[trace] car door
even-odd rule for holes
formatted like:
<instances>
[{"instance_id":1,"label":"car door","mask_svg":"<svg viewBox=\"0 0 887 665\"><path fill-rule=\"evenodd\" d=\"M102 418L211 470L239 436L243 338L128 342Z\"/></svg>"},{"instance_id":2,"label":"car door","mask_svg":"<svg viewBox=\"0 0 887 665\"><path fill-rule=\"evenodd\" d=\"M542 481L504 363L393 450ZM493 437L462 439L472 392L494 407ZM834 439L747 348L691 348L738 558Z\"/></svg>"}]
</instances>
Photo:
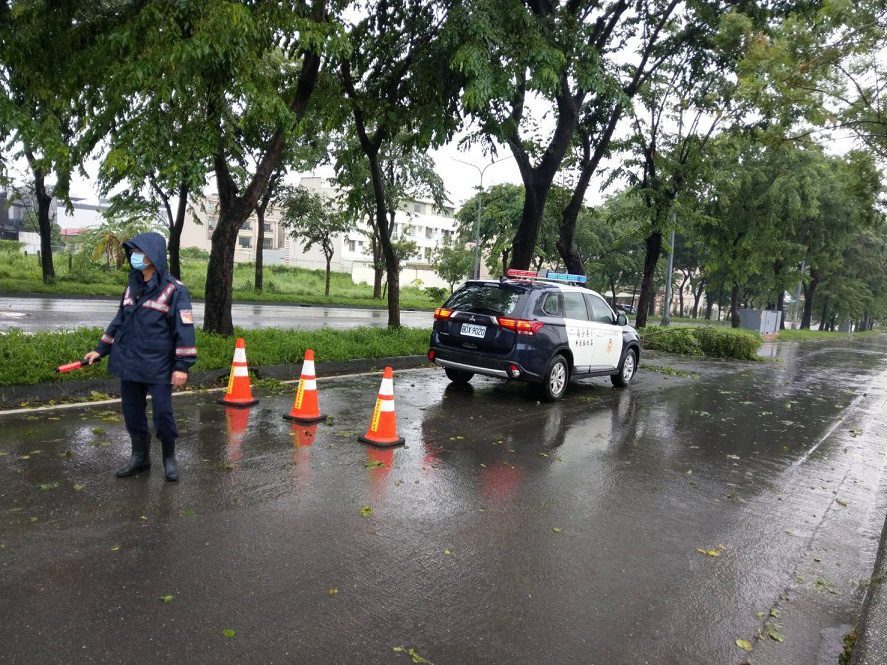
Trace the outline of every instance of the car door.
<instances>
[{"instance_id":1,"label":"car door","mask_svg":"<svg viewBox=\"0 0 887 665\"><path fill-rule=\"evenodd\" d=\"M592 323L589 317L589 311L582 293L578 291L563 291L564 303L564 319L569 345L574 357L574 371L578 373L587 373L593 364L594 342Z\"/></svg>"},{"instance_id":2,"label":"car door","mask_svg":"<svg viewBox=\"0 0 887 665\"><path fill-rule=\"evenodd\" d=\"M616 317L606 302L597 293L585 294L591 316L590 325L592 329L594 351L591 361L592 371L596 371L616 369L621 359L623 341L622 328L616 324Z\"/></svg>"}]
</instances>

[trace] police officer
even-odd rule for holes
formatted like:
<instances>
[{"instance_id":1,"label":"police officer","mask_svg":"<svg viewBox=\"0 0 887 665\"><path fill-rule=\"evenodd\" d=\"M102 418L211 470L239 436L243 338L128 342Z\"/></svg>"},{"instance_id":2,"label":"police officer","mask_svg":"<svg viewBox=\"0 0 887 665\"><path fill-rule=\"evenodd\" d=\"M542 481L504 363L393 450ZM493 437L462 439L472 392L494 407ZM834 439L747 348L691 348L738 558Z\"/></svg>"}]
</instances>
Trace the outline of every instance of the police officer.
<instances>
[{"instance_id":1,"label":"police officer","mask_svg":"<svg viewBox=\"0 0 887 665\"><path fill-rule=\"evenodd\" d=\"M137 235L123 244L133 268L117 314L103 334L95 350L88 353L83 359L90 364L110 353L109 371L120 377L123 416L132 444L132 453L128 464L116 472L117 477L128 477L150 468L149 449L151 437L146 415L146 395L151 395L154 428L161 445L166 481L177 481L179 476L174 446L178 435L172 407L172 388L184 386L188 378L188 368L196 362L195 334L189 292L185 286L167 272L166 241L160 233L150 232Z\"/></svg>"}]
</instances>

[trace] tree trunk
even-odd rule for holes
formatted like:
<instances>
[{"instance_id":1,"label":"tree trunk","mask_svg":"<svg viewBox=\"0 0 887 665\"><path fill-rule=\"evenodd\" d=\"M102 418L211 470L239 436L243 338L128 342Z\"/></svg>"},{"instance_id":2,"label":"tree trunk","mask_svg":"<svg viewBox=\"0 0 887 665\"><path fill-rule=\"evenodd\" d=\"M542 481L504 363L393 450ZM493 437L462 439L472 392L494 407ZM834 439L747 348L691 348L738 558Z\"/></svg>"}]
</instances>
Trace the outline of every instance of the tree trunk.
<instances>
[{"instance_id":1,"label":"tree trunk","mask_svg":"<svg viewBox=\"0 0 887 665\"><path fill-rule=\"evenodd\" d=\"M731 292L730 306L731 328L739 328L740 322L738 307L740 290L738 283L734 283Z\"/></svg>"},{"instance_id":2,"label":"tree trunk","mask_svg":"<svg viewBox=\"0 0 887 665\"><path fill-rule=\"evenodd\" d=\"M42 169L33 166L34 160L32 155L28 152L28 158L32 166L32 171L34 179L34 193L37 204L37 217L41 248L40 255L42 277L44 284L54 284L55 278L52 243L52 220L50 216L52 197L47 191L45 183L45 174Z\"/></svg>"},{"instance_id":3,"label":"tree trunk","mask_svg":"<svg viewBox=\"0 0 887 665\"><path fill-rule=\"evenodd\" d=\"M211 239L211 249L207 272L205 296L204 330L229 337L233 334L233 325L231 311L233 287L234 252L238 233L244 220L249 213L236 208L220 211L219 220Z\"/></svg>"},{"instance_id":4,"label":"tree trunk","mask_svg":"<svg viewBox=\"0 0 887 665\"><path fill-rule=\"evenodd\" d=\"M255 265L254 288L257 293L261 293L263 289L263 262L264 240L265 235L264 230L265 208L261 205L256 207L256 216L258 225L256 238L255 259Z\"/></svg>"},{"instance_id":5,"label":"tree trunk","mask_svg":"<svg viewBox=\"0 0 887 665\"><path fill-rule=\"evenodd\" d=\"M325 289L325 298L329 298L330 293L331 275L331 267L332 255L328 254L326 257Z\"/></svg>"},{"instance_id":6,"label":"tree trunk","mask_svg":"<svg viewBox=\"0 0 887 665\"><path fill-rule=\"evenodd\" d=\"M804 307L800 328L802 329L809 330L811 326L812 312L813 302L817 286L819 281L818 275L811 269L811 279L809 283L803 285L805 298Z\"/></svg>"},{"instance_id":7,"label":"tree trunk","mask_svg":"<svg viewBox=\"0 0 887 665\"><path fill-rule=\"evenodd\" d=\"M684 296L683 298L684 289L689 278L689 274L684 274L684 277L681 283L680 287L678 291L679 303L679 309L680 317L684 317L685 313Z\"/></svg>"},{"instance_id":8,"label":"tree trunk","mask_svg":"<svg viewBox=\"0 0 887 665\"><path fill-rule=\"evenodd\" d=\"M784 290L780 289L777 298L776 306L776 310L780 312L780 330L785 330L785 318L784 309L785 295Z\"/></svg>"},{"instance_id":9,"label":"tree trunk","mask_svg":"<svg viewBox=\"0 0 887 665\"><path fill-rule=\"evenodd\" d=\"M692 290L694 301L692 312L692 316L694 319L698 319L699 310L699 306L701 299L702 294L705 286L705 279L700 279L699 283Z\"/></svg>"},{"instance_id":10,"label":"tree trunk","mask_svg":"<svg viewBox=\"0 0 887 665\"><path fill-rule=\"evenodd\" d=\"M662 246L662 234L658 231L653 233L644 240L646 248L643 273L641 284L641 290L638 302L636 322L636 327L644 327L647 322L648 312L653 303L653 283L656 265L658 261Z\"/></svg>"},{"instance_id":11,"label":"tree trunk","mask_svg":"<svg viewBox=\"0 0 887 665\"><path fill-rule=\"evenodd\" d=\"M828 300L826 299L823 304L822 312L820 318L820 322L819 326L821 332L827 332L829 323L827 318L828 312Z\"/></svg>"},{"instance_id":12,"label":"tree trunk","mask_svg":"<svg viewBox=\"0 0 887 665\"><path fill-rule=\"evenodd\" d=\"M546 176L539 178L534 174L525 179L525 196L520 225L515 235L512 245L510 268L525 270L530 269L534 253L546 201L553 179Z\"/></svg>"}]
</instances>

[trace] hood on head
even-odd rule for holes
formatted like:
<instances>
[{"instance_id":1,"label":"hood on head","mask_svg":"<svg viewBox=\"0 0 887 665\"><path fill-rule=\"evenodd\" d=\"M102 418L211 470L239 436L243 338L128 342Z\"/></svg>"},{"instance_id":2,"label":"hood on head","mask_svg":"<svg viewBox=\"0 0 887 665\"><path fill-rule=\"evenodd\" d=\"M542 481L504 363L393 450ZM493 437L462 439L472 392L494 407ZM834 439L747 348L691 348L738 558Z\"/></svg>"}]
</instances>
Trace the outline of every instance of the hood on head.
<instances>
[{"instance_id":1,"label":"hood on head","mask_svg":"<svg viewBox=\"0 0 887 665\"><path fill-rule=\"evenodd\" d=\"M137 235L124 243L124 246L129 256L135 250L143 252L151 261L158 273L163 274L167 273L166 240L160 233L154 232L145 232Z\"/></svg>"}]
</instances>

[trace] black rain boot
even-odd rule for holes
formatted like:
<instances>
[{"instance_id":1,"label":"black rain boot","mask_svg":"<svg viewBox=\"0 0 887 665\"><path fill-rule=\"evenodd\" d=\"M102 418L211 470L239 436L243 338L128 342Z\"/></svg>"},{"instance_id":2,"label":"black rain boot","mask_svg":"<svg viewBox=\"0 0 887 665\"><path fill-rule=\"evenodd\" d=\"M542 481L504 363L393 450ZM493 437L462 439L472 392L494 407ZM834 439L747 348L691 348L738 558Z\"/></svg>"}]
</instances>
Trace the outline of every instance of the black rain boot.
<instances>
[{"instance_id":1,"label":"black rain boot","mask_svg":"<svg viewBox=\"0 0 887 665\"><path fill-rule=\"evenodd\" d=\"M146 437L132 437L132 451L130 459L127 465L116 472L116 476L121 478L131 476L146 470L150 469L149 449L150 441L150 436Z\"/></svg>"},{"instance_id":2,"label":"black rain boot","mask_svg":"<svg viewBox=\"0 0 887 665\"><path fill-rule=\"evenodd\" d=\"M162 447L163 463L165 474L166 481L176 482L179 478L178 466L175 454L175 440L169 441L161 441Z\"/></svg>"}]
</instances>

